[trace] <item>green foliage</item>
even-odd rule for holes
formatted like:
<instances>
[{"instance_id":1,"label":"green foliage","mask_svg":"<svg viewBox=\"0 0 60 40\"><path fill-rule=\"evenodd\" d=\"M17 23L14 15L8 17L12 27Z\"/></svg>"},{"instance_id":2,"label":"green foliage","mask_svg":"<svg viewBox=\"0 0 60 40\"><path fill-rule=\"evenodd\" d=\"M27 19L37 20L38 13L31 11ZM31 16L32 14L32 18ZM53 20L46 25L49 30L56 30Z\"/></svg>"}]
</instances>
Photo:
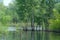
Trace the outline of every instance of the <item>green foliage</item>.
<instances>
[{"instance_id":1,"label":"green foliage","mask_svg":"<svg viewBox=\"0 0 60 40\"><path fill-rule=\"evenodd\" d=\"M56 5L54 0L17 0L15 1L12 3L7 7L3 6L5 5L0 4L0 23L5 24L3 25L9 24L15 22L13 23L17 22L22 23L23 21L24 24L28 22L29 23L31 24L31 21L35 20L34 21L34 25L36 22L37 25L41 25L45 24L45 27L49 27L50 26L48 25L53 26L49 28L57 29L55 28L59 27L59 24L56 23L60 22L59 19L60 21L60 13L59 15L60 11L59 13L60 9L60 3L56 3ZM57 27L55 26L54 28L55 22L57 25ZM50 23L51 21L51 24L48 23ZM58 22L57 20L58 18ZM48 21L49 21L50 22L48 22ZM15 25L16 25L16 24L15 23Z\"/></svg>"},{"instance_id":2,"label":"green foliage","mask_svg":"<svg viewBox=\"0 0 60 40\"><path fill-rule=\"evenodd\" d=\"M1 22L4 24L6 24L12 20L12 17L8 15L7 16L3 16L1 19Z\"/></svg>"},{"instance_id":3,"label":"green foliage","mask_svg":"<svg viewBox=\"0 0 60 40\"><path fill-rule=\"evenodd\" d=\"M50 29L55 30L60 30L60 20L58 19L54 20L51 20Z\"/></svg>"},{"instance_id":4,"label":"green foliage","mask_svg":"<svg viewBox=\"0 0 60 40\"><path fill-rule=\"evenodd\" d=\"M38 1L30 0L23 0L25 1L21 0L16 0L17 4L16 6L17 8L17 13L19 16L20 20L24 20L24 21L28 19L28 18L32 19L31 18L33 12L35 15L35 11L38 7L39 6Z\"/></svg>"},{"instance_id":5,"label":"green foliage","mask_svg":"<svg viewBox=\"0 0 60 40\"><path fill-rule=\"evenodd\" d=\"M60 13L60 3L56 3L55 5L55 9Z\"/></svg>"},{"instance_id":6,"label":"green foliage","mask_svg":"<svg viewBox=\"0 0 60 40\"><path fill-rule=\"evenodd\" d=\"M56 4L55 5L55 6L53 10L54 18L50 20L50 27L49 28L53 30L60 30L60 18L59 7L60 4L58 3ZM58 5L58 6L57 7L57 5Z\"/></svg>"}]
</instances>

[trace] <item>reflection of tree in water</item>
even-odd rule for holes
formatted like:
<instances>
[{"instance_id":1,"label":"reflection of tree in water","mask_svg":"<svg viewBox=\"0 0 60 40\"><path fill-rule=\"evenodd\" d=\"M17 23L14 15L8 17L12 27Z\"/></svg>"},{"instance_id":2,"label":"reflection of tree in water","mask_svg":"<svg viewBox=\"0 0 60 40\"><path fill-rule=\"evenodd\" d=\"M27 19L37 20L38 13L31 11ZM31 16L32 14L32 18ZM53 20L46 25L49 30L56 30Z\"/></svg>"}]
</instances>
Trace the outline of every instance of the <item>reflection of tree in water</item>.
<instances>
[{"instance_id":1,"label":"reflection of tree in water","mask_svg":"<svg viewBox=\"0 0 60 40\"><path fill-rule=\"evenodd\" d=\"M37 34L37 40L40 40L41 38L40 30L39 32L38 30L36 36Z\"/></svg>"},{"instance_id":2,"label":"reflection of tree in water","mask_svg":"<svg viewBox=\"0 0 60 40\"><path fill-rule=\"evenodd\" d=\"M4 34L1 35L1 40L6 40L6 35Z\"/></svg>"},{"instance_id":3,"label":"reflection of tree in water","mask_svg":"<svg viewBox=\"0 0 60 40\"><path fill-rule=\"evenodd\" d=\"M51 35L53 35L55 37L59 36L60 38L60 33L53 33L55 32L51 33Z\"/></svg>"}]
</instances>

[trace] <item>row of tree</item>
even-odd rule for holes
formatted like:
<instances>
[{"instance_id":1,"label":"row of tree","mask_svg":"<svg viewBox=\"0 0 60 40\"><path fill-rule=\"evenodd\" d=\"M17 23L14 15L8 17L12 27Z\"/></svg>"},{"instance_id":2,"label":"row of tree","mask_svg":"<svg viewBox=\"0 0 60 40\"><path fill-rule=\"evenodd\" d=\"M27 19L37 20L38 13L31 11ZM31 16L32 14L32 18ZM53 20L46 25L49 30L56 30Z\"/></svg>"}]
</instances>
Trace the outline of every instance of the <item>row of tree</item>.
<instances>
[{"instance_id":1,"label":"row of tree","mask_svg":"<svg viewBox=\"0 0 60 40\"><path fill-rule=\"evenodd\" d=\"M56 2L55 0L16 0L15 2L16 2L16 7L18 8L16 10L17 10L17 14L18 14L20 20L24 22L30 21L31 22L31 26L34 27L34 25L35 23L40 26L44 24L45 25L45 28L46 30L49 29L49 26L51 23L50 22L51 19L53 21L56 20L56 17L57 15L56 15L57 13L55 13L57 9L58 12L59 13L59 7L55 5L59 5L59 3ZM58 8L57 7L58 7ZM58 14L59 15L59 14ZM57 17L58 18L58 17ZM50 24L49 23L50 23ZM51 27L51 26L50 27Z\"/></svg>"},{"instance_id":2,"label":"row of tree","mask_svg":"<svg viewBox=\"0 0 60 40\"><path fill-rule=\"evenodd\" d=\"M50 28L54 29L54 27L57 28L59 27L60 29L59 25L60 21L59 22L60 18L60 13L59 15L60 11L60 8L59 10L60 6L60 5L59 1L58 3L54 1L56 0L14 0L13 3L12 3L7 7L6 7L2 4L0 4L1 5L0 8L1 8L0 13L0 23L4 24L8 24L9 22L9 24L14 23L22 23L22 21L25 25L26 23L30 24L31 27L33 27L37 25L42 26L44 28L46 28L46 30ZM54 25L57 24L57 26Z\"/></svg>"}]
</instances>

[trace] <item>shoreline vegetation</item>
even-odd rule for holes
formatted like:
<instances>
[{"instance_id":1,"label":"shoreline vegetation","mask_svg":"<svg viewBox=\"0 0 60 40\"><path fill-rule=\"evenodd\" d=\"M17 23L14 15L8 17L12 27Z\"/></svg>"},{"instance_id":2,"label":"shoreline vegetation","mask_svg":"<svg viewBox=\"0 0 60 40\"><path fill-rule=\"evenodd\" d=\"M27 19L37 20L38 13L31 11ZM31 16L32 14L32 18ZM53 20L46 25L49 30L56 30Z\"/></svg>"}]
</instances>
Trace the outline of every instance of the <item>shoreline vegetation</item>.
<instances>
[{"instance_id":1,"label":"shoreline vegetation","mask_svg":"<svg viewBox=\"0 0 60 40\"><path fill-rule=\"evenodd\" d=\"M34 29L23 28L23 31L37 31L48 32L60 33L60 30L54 30L48 29L50 30L46 30Z\"/></svg>"}]
</instances>

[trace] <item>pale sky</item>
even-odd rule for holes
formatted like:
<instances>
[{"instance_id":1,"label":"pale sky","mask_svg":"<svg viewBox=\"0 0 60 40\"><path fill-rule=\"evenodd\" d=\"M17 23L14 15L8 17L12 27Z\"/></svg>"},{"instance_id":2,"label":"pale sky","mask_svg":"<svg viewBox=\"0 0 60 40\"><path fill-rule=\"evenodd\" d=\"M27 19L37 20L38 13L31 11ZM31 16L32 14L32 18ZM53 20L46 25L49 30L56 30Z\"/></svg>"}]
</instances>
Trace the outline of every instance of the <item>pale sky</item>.
<instances>
[{"instance_id":1,"label":"pale sky","mask_svg":"<svg viewBox=\"0 0 60 40\"><path fill-rule=\"evenodd\" d=\"M10 2L11 4L12 0L4 0L3 3L6 7L7 6L9 5Z\"/></svg>"}]
</instances>

